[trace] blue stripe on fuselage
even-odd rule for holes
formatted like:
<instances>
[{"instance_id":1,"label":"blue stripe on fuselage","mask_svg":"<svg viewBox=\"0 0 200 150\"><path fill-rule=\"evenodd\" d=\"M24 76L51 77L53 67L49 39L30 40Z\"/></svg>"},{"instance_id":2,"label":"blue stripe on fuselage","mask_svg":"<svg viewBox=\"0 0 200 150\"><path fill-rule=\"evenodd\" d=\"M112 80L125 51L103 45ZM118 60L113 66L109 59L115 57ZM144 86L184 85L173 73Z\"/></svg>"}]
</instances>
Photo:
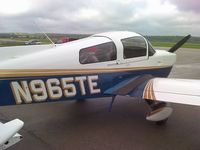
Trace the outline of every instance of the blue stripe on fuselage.
<instances>
[{"instance_id":1,"label":"blue stripe on fuselage","mask_svg":"<svg viewBox=\"0 0 200 150\"><path fill-rule=\"evenodd\" d=\"M87 76L85 77L97 75L99 79L93 82L97 82L97 86L95 88L99 89L102 91L99 93L91 94L88 84L87 79L84 83L85 91L86 95L82 95L80 88L80 84L77 82L73 82L76 88L77 92L75 96L71 97L67 97L63 94L61 95L63 96L58 99L52 99L48 96L46 100L42 102L49 102L60 101L76 99L80 99L93 98L109 96L109 95L104 94L104 91L112 87L123 80L127 79L128 78L133 78L141 75L148 74L152 75L156 77L166 77L168 76L170 72L172 67L166 67L168 68L164 68L154 69L133 71L109 73L87 74L81 75L83 74L70 75L54 76L50 76L40 77L42 76L34 77L27 77L7 78L5 79L1 78L0 83L0 105L15 105L16 103L16 99L13 94L13 92L11 88L11 82L16 82L20 84L21 81L26 81L28 85L29 85L31 81L36 80L42 80L45 84L46 86L46 81L49 79L58 79L59 81L63 78L74 77L72 78L83 76ZM39 103L33 100L32 99L31 103ZM33 93L30 93L32 97L33 99ZM22 104L25 104L24 100L23 102L22 100Z\"/></svg>"}]
</instances>

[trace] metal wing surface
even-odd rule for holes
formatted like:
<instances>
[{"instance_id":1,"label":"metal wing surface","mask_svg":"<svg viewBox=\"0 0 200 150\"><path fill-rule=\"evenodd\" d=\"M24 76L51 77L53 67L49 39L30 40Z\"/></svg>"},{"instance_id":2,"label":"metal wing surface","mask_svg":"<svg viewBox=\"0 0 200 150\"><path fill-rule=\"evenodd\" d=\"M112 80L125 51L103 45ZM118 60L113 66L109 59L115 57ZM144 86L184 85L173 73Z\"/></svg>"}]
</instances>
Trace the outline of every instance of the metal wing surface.
<instances>
[{"instance_id":1,"label":"metal wing surface","mask_svg":"<svg viewBox=\"0 0 200 150\"><path fill-rule=\"evenodd\" d=\"M105 94L129 96L149 100L161 101L166 102L176 103L200 106L200 80L181 79L165 78L153 78L153 77L149 75L145 75L143 76L139 76L135 78L131 78L120 82L113 87L105 91Z\"/></svg>"}]
</instances>

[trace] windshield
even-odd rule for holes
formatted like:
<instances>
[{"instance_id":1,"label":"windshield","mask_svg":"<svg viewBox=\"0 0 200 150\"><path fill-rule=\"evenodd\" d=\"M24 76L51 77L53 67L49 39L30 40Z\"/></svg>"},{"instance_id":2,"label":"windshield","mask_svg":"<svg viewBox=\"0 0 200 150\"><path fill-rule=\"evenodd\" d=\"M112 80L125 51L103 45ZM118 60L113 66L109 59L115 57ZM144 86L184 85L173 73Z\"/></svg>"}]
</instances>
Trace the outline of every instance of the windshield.
<instances>
[{"instance_id":1,"label":"windshield","mask_svg":"<svg viewBox=\"0 0 200 150\"><path fill-rule=\"evenodd\" d=\"M155 53L155 51L153 47L149 41L147 39L148 44L148 48L149 56L153 56Z\"/></svg>"}]
</instances>

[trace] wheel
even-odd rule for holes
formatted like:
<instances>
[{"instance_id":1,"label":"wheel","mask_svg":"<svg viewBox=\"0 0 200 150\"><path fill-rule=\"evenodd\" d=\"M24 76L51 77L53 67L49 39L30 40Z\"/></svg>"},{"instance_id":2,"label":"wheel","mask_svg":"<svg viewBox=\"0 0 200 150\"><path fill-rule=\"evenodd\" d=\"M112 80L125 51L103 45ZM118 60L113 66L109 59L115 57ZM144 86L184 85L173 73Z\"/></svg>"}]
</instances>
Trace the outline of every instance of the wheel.
<instances>
[{"instance_id":1,"label":"wheel","mask_svg":"<svg viewBox=\"0 0 200 150\"><path fill-rule=\"evenodd\" d=\"M160 121L158 121L157 120L156 125L161 126L166 124L168 120L168 118L165 119Z\"/></svg>"}]
</instances>

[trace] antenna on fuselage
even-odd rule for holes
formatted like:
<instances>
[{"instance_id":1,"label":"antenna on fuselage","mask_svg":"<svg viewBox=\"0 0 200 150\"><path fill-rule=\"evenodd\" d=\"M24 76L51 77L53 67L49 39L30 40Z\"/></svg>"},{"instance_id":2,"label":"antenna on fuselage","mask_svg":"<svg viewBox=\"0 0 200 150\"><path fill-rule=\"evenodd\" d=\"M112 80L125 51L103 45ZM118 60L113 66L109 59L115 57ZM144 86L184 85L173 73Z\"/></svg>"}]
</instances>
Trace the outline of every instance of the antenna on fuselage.
<instances>
[{"instance_id":1,"label":"antenna on fuselage","mask_svg":"<svg viewBox=\"0 0 200 150\"><path fill-rule=\"evenodd\" d=\"M41 28L36 22L34 22L35 24L38 28L45 36L56 48L56 45L51 39Z\"/></svg>"}]
</instances>

